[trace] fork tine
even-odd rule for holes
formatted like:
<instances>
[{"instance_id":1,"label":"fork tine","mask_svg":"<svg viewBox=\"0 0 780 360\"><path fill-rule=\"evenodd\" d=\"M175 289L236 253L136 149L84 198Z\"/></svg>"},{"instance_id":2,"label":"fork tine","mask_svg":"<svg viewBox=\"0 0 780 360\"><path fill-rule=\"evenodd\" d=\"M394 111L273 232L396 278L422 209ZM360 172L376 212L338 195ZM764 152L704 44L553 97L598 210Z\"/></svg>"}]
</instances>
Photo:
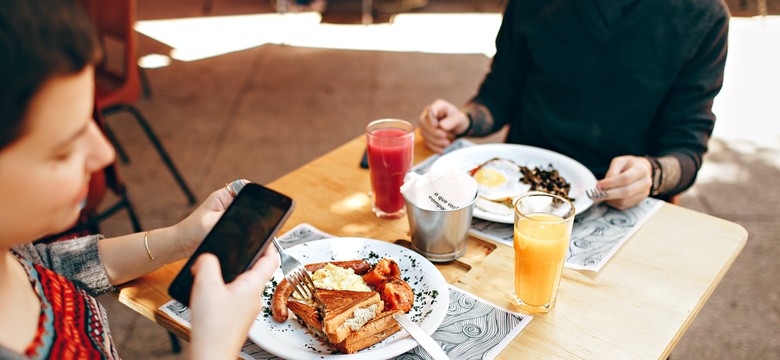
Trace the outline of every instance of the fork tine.
<instances>
[{"instance_id":1,"label":"fork tine","mask_svg":"<svg viewBox=\"0 0 780 360\"><path fill-rule=\"evenodd\" d=\"M297 279L294 278L291 273L290 279L289 277L288 282L292 285L293 289L293 292L299 297L303 299L307 298L304 294L300 289L300 285L298 283Z\"/></svg>"},{"instance_id":2,"label":"fork tine","mask_svg":"<svg viewBox=\"0 0 780 360\"><path fill-rule=\"evenodd\" d=\"M298 278L300 287L304 290L307 299L313 298L313 292L309 282L311 281L307 271L304 269L300 269L297 273Z\"/></svg>"},{"instance_id":3,"label":"fork tine","mask_svg":"<svg viewBox=\"0 0 780 360\"><path fill-rule=\"evenodd\" d=\"M286 253L276 237L272 237L272 241L280 256L281 263L280 266L286 280L291 284L294 294L303 299L309 299L313 298L316 289L312 280L308 272L302 264L296 259Z\"/></svg>"},{"instance_id":4,"label":"fork tine","mask_svg":"<svg viewBox=\"0 0 780 360\"><path fill-rule=\"evenodd\" d=\"M313 298L316 288L311 278L309 272L304 269L302 273L303 275L303 282L307 289L310 295L310 298Z\"/></svg>"},{"instance_id":5,"label":"fork tine","mask_svg":"<svg viewBox=\"0 0 780 360\"><path fill-rule=\"evenodd\" d=\"M290 274L290 277L294 279L293 283L296 291L301 298L306 299L308 298L308 294L305 290L305 288L301 283L300 275L298 269Z\"/></svg>"},{"instance_id":6,"label":"fork tine","mask_svg":"<svg viewBox=\"0 0 780 360\"><path fill-rule=\"evenodd\" d=\"M587 197L591 199L594 199L595 195L595 189L587 189L586 192Z\"/></svg>"},{"instance_id":7,"label":"fork tine","mask_svg":"<svg viewBox=\"0 0 780 360\"><path fill-rule=\"evenodd\" d=\"M310 274L304 269L298 269L291 274L295 279L295 288L298 292L298 295L305 299L311 299L313 295L308 283L306 282L306 278Z\"/></svg>"},{"instance_id":8,"label":"fork tine","mask_svg":"<svg viewBox=\"0 0 780 360\"><path fill-rule=\"evenodd\" d=\"M604 191L598 188L595 188L599 191L598 192L597 196L600 198L605 198L607 197L607 193Z\"/></svg>"},{"instance_id":9,"label":"fork tine","mask_svg":"<svg viewBox=\"0 0 780 360\"><path fill-rule=\"evenodd\" d=\"M596 200L604 198L607 196L606 192L602 190L597 187L595 187L586 190L586 196L593 200Z\"/></svg>"},{"instance_id":10,"label":"fork tine","mask_svg":"<svg viewBox=\"0 0 780 360\"><path fill-rule=\"evenodd\" d=\"M307 285L303 282L301 274L300 269L296 269L295 271L290 274L288 280L293 286L293 290L299 297L303 299L307 299L311 298L307 290Z\"/></svg>"},{"instance_id":11,"label":"fork tine","mask_svg":"<svg viewBox=\"0 0 780 360\"><path fill-rule=\"evenodd\" d=\"M309 288L309 289L312 293L312 297L314 294L313 294L316 290L316 287L307 270L304 274L305 275L304 278Z\"/></svg>"}]
</instances>

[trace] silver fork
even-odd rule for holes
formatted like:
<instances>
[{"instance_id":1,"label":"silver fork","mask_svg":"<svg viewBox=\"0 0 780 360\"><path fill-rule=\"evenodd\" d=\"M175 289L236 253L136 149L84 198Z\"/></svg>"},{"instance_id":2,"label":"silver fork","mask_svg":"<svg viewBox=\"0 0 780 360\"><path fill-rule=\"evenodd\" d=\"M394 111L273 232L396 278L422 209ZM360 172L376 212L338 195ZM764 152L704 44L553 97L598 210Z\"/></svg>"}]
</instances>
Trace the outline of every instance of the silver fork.
<instances>
[{"instance_id":1,"label":"silver fork","mask_svg":"<svg viewBox=\"0 0 780 360\"><path fill-rule=\"evenodd\" d=\"M597 200L602 199L607 197L607 193L597 187L593 187L595 188L587 189L585 192L588 198L592 199L593 200Z\"/></svg>"},{"instance_id":2,"label":"silver fork","mask_svg":"<svg viewBox=\"0 0 780 360\"><path fill-rule=\"evenodd\" d=\"M275 236L272 241L280 256L281 260L281 268L285 278L292 286L294 292L303 299L307 300L312 299L315 290L315 286L308 272L302 264L295 258L286 253L279 243Z\"/></svg>"}]
</instances>

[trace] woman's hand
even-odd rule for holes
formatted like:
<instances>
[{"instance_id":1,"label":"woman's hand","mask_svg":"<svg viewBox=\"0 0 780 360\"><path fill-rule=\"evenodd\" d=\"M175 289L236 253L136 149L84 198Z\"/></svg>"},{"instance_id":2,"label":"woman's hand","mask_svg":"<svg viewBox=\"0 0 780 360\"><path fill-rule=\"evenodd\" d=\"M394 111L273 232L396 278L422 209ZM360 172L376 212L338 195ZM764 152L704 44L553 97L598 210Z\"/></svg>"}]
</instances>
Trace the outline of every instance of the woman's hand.
<instances>
[{"instance_id":1,"label":"woman's hand","mask_svg":"<svg viewBox=\"0 0 780 360\"><path fill-rule=\"evenodd\" d=\"M213 193L189 216L177 224L169 227L156 229L143 233L132 234L108 239L98 242L98 247L103 264L111 284L117 285L136 278L154 270L165 264L189 257L206 236L232 202L234 198L226 188L221 188Z\"/></svg>"},{"instance_id":2,"label":"woman's hand","mask_svg":"<svg viewBox=\"0 0 780 360\"><path fill-rule=\"evenodd\" d=\"M176 233L176 238L179 243L179 252L177 259L189 257L204 238L213 227L224 212L233 201L233 197L227 189L224 187L212 192L207 199L192 213L186 218L174 226Z\"/></svg>"},{"instance_id":3,"label":"woman's hand","mask_svg":"<svg viewBox=\"0 0 780 360\"><path fill-rule=\"evenodd\" d=\"M608 196L602 200L611 206L621 210L633 207L649 196L652 184L652 166L647 158L642 157L632 156L620 156L613 159L607 172L604 178L597 183L597 187L606 192Z\"/></svg>"},{"instance_id":4,"label":"woman's hand","mask_svg":"<svg viewBox=\"0 0 780 360\"><path fill-rule=\"evenodd\" d=\"M238 276L235 280L228 284L224 283L221 273L219 261L213 254L204 254L199 257L192 269L194 276L190 305L192 312L192 331L191 335L192 353L194 359L235 359L246 338L251 325L262 309L262 294L265 286L279 265L279 257L273 246L268 246L252 268Z\"/></svg>"},{"instance_id":5,"label":"woman's hand","mask_svg":"<svg viewBox=\"0 0 780 360\"><path fill-rule=\"evenodd\" d=\"M450 145L455 138L467 130L469 126L469 120L467 115L452 104L442 99L438 99L426 107L421 114L418 121L426 146L435 152L442 153L443 149Z\"/></svg>"}]
</instances>

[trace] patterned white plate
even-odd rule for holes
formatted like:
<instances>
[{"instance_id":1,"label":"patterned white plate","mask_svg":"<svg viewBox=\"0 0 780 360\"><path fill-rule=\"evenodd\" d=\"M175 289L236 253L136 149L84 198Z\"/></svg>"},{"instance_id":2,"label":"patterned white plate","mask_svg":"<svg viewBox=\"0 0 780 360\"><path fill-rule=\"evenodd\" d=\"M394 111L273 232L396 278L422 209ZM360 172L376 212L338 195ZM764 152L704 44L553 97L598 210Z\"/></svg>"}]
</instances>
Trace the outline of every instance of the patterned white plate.
<instances>
[{"instance_id":1,"label":"patterned white plate","mask_svg":"<svg viewBox=\"0 0 780 360\"><path fill-rule=\"evenodd\" d=\"M408 282L415 294L414 308L406 315L430 334L439 328L447 313L449 302L449 293L447 284L439 270L429 261L415 252L388 242L362 238L332 238L299 244L285 250L305 264L331 261L365 259L373 264L383 257L391 258L397 261L402 273L402 278ZM295 320L293 314L285 323L277 323L270 314L270 310L264 310L250 329L249 338L264 349L277 356L288 359L387 359L405 352L415 347L417 343L402 330L381 342L354 354L336 354L311 335ZM272 289L264 293L265 309L269 309ZM273 281L277 284L283 277L280 270L276 272Z\"/></svg>"},{"instance_id":2,"label":"patterned white plate","mask_svg":"<svg viewBox=\"0 0 780 360\"><path fill-rule=\"evenodd\" d=\"M571 186L569 197L574 199L574 205L577 213L582 213L592 205L593 201L585 195L585 190L594 187L596 183L596 179L592 172L583 165L571 158L556 152L536 147L514 144L486 144L471 146L459 149L443 155L433 163L430 170L437 170L454 169L466 172L493 158L507 158L522 166L546 168L551 164ZM514 222L514 214L512 208L505 211L495 211L505 207L485 200L483 204L479 200L474 209L473 215L478 218L495 222L510 224ZM496 205L497 209L488 205Z\"/></svg>"}]
</instances>

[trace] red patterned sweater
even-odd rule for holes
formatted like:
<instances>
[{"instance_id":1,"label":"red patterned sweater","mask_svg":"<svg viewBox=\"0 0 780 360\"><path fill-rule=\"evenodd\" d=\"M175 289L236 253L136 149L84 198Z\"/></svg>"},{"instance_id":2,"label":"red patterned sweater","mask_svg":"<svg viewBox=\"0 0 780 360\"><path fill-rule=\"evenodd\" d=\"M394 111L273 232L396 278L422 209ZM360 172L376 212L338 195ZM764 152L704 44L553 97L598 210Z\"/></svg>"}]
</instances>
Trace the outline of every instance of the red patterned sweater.
<instances>
[{"instance_id":1,"label":"red patterned sweater","mask_svg":"<svg viewBox=\"0 0 780 360\"><path fill-rule=\"evenodd\" d=\"M24 354L15 353L0 347L0 358L63 359L119 359L109 330L105 311L93 296L112 288L106 276L98 256L97 245L98 236L93 236L44 245L28 245L12 249L27 272L32 286L40 301L41 307L37 333L33 341L27 346Z\"/></svg>"}]
</instances>

